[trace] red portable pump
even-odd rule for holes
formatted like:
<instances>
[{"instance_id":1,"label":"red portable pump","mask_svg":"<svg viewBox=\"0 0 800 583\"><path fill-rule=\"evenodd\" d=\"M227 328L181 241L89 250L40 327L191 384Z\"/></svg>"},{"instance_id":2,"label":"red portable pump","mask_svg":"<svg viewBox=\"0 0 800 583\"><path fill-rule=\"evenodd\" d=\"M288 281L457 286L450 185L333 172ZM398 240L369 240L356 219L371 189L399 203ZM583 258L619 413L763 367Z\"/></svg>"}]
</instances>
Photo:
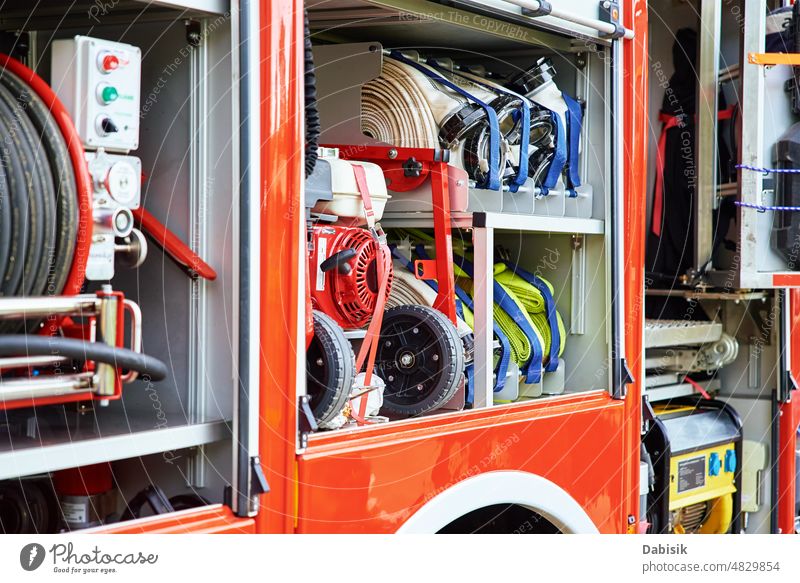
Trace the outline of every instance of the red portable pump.
<instances>
[{"instance_id":1,"label":"red portable pump","mask_svg":"<svg viewBox=\"0 0 800 583\"><path fill-rule=\"evenodd\" d=\"M356 227L316 226L311 229L312 250L309 255L310 287L313 307L329 315L343 328L359 328L369 323L376 309L379 287L377 262L381 252L379 244L366 229ZM390 293L392 281L391 263L386 278L386 297Z\"/></svg>"},{"instance_id":2,"label":"red portable pump","mask_svg":"<svg viewBox=\"0 0 800 583\"><path fill-rule=\"evenodd\" d=\"M339 423L341 412L354 397L350 394L356 382L369 391L375 388L372 380L384 308L392 283L392 260L385 238L377 222L366 172L359 164L348 165L355 180L360 210L352 214L340 213L333 208L334 214L319 213L314 222L309 221L309 242L307 292L308 312L313 314L313 334L307 347L307 379L311 410L318 424L330 428L332 423ZM330 162L325 161L307 184L307 207L311 210L319 200L332 201ZM367 329L356 358L341 328L356 329L366 325ZM352 406L348 416L360 423L367 422L367 397ZM329 224L342 218L348 224L359 224L361 212L367 228ZM362 381L355 380L362 369L364 373Z\"/></svg>"}]
</instances>

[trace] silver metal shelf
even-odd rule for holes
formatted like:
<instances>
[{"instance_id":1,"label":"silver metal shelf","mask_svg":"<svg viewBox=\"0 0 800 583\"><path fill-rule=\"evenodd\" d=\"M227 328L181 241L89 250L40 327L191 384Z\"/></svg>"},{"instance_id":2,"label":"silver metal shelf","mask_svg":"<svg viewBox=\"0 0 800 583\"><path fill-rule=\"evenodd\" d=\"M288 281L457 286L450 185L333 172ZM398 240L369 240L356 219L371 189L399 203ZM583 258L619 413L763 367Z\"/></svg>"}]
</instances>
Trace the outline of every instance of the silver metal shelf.
<instances>
[{"instance_id":1,"label":"silver metal shelf","mask_svg":"<svg viewBox=\"0 0 800 583\"><path fill-rule=\"evenodd\" d=\"M51 436L39 440L29 439L26 448L16 439L12 448L5 444L0 452L0 479L32 475L69 468L136 457L202 445L223 440L230 436L230 429L224 421L206 423L110 435L96 435L84 438L79 435L63 436L59 442Z\"/></svg>"},{"instance_id":2,"label":"silver metal shelf","mask_svg":"<svg viewBox=\"0 0 800 583\"><path fill-rule=\"evenodd\" d=\"M495 212L460 212L451 214L451 223L453 227L462 228L481 228L533 232L600 235L605 233L605 225L603 220L566 217L554 217ZM433 228L433 218L431 212L419 213L397 213L385 212L381 223L384 228Z\"/></svg>"},{"instance_id":3,"label":"silver metal shelf","mask_svg":"<svg viewBox=\"0 0 800 583\"><path fill-rule=\"evenodd\" d=\"M650 402L657 402L700 394L690 383L677 383L652 387L645 386L643 392ZM699 383L707 392L715 392L719 390L720 384L717 378L710 381L703 381Z\"/></svg>"},{"instance_id":4,"label":"silver metal shelf","mask_svg":"<svg viewBox=\"0 0 800 583\"><path fill-rule=\"evenodd\" d=\"M645 319L644 340L645 348L653 348L703 344L718 340L722 333L722 323L708 321L667 320Z\"/></svg>"},{"instance_id":5,"label":"silver metal shelf","mask_svg":"<svg viewBox=\"0 0 800 583\"><path fill-rule=\"evenodd\" d=\"M680 297L689 300L713 300L743 302L765 300L769 294L764 291L759 291L741 290L721 292L717 291L705 291L694 289L675 288L667 289L650 288L645 290L646 296L675 297Z\"/></svg>"}]
</instances>

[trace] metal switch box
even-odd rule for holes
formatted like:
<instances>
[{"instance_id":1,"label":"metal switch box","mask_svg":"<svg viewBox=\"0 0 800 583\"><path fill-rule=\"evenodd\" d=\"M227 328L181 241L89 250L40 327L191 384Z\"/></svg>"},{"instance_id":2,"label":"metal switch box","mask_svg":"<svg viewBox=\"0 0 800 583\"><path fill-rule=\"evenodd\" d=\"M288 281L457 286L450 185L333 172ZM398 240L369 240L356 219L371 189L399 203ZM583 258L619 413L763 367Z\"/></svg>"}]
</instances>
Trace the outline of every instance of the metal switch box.
<instances>
[{"instance_id":1,"label":"metal switch box","mask_svg":"<svg viewBox=\"0 0 800 583\"><path fill-rule=\"evenodd\" d=\"M126 152L137 149L139 141L139 117L141 78L141 52L139 48L131 45L84 36L75 36L74 38L54 41L52 51L52 77L51 84L73 119L84 146L88 149L104 148L109 151Z\"/></svg>"}]
</instances>

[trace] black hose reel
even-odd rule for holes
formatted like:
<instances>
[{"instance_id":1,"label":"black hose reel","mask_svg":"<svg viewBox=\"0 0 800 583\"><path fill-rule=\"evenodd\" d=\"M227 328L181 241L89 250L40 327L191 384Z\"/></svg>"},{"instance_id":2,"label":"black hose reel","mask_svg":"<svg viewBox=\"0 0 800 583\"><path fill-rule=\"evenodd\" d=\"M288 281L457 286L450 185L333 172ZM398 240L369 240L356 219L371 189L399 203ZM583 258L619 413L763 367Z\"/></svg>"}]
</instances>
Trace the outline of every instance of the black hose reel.
<instances>
[{"instance_id":1,"label":"black hose reel","mask_svg":"<svg viewBox=\"0 0 800 583\"><path fill-rule=\"evenodd\" d=\"M57 295L62 292L72 263L78 230L78 197L75 175L64 138L47 106L20 78L4 69L0 74L0 151L3 162L0 166L0 296L24 296Z\"/></svg>"}]
</instances>

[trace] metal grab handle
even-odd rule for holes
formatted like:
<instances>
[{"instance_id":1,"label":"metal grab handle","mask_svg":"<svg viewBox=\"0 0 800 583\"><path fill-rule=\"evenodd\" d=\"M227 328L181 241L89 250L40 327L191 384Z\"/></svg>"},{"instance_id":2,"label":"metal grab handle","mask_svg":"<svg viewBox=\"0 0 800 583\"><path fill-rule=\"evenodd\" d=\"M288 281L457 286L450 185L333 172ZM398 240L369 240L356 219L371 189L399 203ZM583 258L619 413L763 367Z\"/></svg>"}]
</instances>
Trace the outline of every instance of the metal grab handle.
<instances>
[{"instance_id":1,"label":"metal grab handle","mask_svg":"<svg viewBox=\"0 0 800 583\"><path fill-rule=\"evenodd\" d=\"M597 30L602 33L609 34L614 34L618 31L614 25L599 19L595 19L568 12L558 8L551 3L548 14L566 21ZM535 13L540 12L542 8L542 3L537 0L504 0L505 2ZM624 29L624 38L629 40L634 38L634 32L629 29Z\"/></svg>"},{"instance_id":2,"label":"metal grab handle","mask_svg":"<svg viewBox=\"0 0 800 583\"><path fill-rule=\"evenodd\" d=\"M93 373L85 372L72 375L56 376L43 376L31 378L4 380L0 384L0 403L9 402L22 399L54 397L77 393L92 392L92 381Z\"/></svg>"},{"instance_id":3,"label":"metal grab handle","mask_svg":"<svg viewBox=\"0 0 800 583\"><path fill-rule=\"evenodd\" d=\"M20 368L28 368L51 365L66 362L67 358L60 356L22 356L18 357L14 357L0 358L0 372Z\"/></svg>"},{"instance_id":4,"label":"metal grab handle","mask_svg":"<svg viewBox=\"0 0 800 583\"><path fill-rule=\"evenodd\" d=\"M131 320L130 349L137 353L141 353L142 337L142 316L140 307L136 303L126 298L123 303L123 309L130 314ZM139 374L138 371L130 370L120 377L121 383L127 384L137 379Z\"/></svg>"},{"instance_id":5,"label":"metal grab handle","mask_svg":"<svg viewBox=\"0 0 800 583\"><path fill-rule=\"evenodd\" d=\"M0 298L0 320L27 318L39 318L57 314L62 315L86 316L96 314L101 300L94 294L93 295L66 296L18 297Z\"/></svg>"}]
</instances>

